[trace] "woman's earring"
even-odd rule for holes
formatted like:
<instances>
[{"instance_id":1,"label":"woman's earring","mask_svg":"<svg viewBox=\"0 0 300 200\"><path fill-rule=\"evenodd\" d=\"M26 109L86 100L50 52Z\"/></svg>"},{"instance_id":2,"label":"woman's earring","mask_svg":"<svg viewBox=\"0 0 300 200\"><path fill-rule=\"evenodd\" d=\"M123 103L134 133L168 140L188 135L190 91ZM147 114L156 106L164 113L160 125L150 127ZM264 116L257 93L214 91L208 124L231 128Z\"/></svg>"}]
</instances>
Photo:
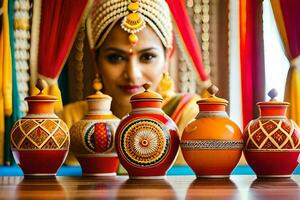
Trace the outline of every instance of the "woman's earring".
<instances>
[{"instance_id":1,"label":"woman's earring","mask_svg":"<svg viewBox=\"0 0 300 200\"><path fill-rule=\"evenodd\" d=\"M164 72L161 81L159 83L157 91L160 93L165 100L175 95L175 89L174 82L170 76L168 72Z\"/></svg>"}]
</instances>

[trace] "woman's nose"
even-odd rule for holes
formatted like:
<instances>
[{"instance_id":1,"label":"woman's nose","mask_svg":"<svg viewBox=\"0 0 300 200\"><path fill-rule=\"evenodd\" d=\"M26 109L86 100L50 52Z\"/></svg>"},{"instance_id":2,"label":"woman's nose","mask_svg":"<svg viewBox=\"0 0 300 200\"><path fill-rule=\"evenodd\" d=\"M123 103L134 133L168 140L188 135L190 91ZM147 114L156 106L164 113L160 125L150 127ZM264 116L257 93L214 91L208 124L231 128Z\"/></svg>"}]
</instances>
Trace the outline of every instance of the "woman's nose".
<instances>
[{"instance_id":1,"label":"woman's nose","mask_svg":"<svg viewBox=\"0 0 300 200\"><path fill-rule=\"evenodd\" d=\"M124 73L125 73L124 76L126 78L131 82L134 83L138 82L141 78L142 80L142 73L141 68L138 62L134 59L129 59L127 63L126 69Z\"/></svg>"}]
</instances>

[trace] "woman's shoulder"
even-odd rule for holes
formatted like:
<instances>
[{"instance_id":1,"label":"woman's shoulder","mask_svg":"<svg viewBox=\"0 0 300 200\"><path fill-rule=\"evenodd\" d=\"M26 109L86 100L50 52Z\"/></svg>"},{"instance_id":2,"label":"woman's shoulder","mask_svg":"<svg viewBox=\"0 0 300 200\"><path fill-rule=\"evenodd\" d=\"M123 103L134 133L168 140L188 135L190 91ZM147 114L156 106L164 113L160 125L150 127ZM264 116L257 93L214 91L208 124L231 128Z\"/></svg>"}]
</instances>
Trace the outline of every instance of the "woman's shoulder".
<instances>
[{"instance_id":1,"label":"woman's shoulder","mask_svg":"<svg viewBox=\"0 0 300 200\"><path fill-rule=\"evenodd\" d=\"M75 123L82 119L87 112L88 110L88 106L86 101L78 101L66 105L63 107L63 111L60 113L58 113L58 116L70 127Z\"/></svg>"},{"instance_id":2,"label":"woman's shoulder","mask_svg":"<svg viewBox=\"0 0 300 200\"><path fill-rule=\"evenodd\" d=\"M167 99L164 104L163 109L167 115L168 114L178 125L178 123L183 117L186 118L191 118L188 116L190 116L194 117L198 112L198 107L196 102L200 99L200 96L195 94L185 93L178 93Z\"/></svg>"}]
</instances>

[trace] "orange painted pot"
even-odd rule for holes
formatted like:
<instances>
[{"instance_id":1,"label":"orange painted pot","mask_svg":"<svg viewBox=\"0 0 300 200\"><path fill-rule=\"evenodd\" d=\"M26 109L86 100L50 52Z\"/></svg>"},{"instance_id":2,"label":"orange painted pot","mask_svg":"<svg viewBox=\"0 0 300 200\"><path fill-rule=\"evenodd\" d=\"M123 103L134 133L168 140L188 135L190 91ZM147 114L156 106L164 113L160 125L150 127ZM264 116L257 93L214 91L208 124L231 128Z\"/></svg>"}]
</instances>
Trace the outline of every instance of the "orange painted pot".
<instances>
[{"instance_id":1,"label":"orange painted pot","mask_svg":"<svg viewBox=\"0 0 300 200\"><path fill-rule=\"evenodd\" d=\"M68 128L66 124L54 114L54 102L58 100L56 97L44 94L42 90L46 87L46 83L41 80L38 80L37 87L40 91L39 95L27 97L25 100L28 102L29 110L26 116L16 122L11 131L10 139L11 149L15 160L22 170L25 176L54 176L64 161L67 155L69 149L70 139Z\"/></svg>"},{"instance_id":2,"label":"orange painted pot","mask_svg":"<svg viewBox=\"0 0 300 200\"><path fill-rule=\"evenodd\" d=\"M163 179L167 171L172 165L178 153L179 143L178 129L174 121L161 110L162 98L159 94L149 90L150 86L149 84L144 84L145 91L131 97L132 111L121 120L116 132L116 148L121 164L127 171L131 179Z\"/></svg>"},{"instance_id":3,"label":"orange painted pot","mask_svg":"<svg viewBox=\"0 0 300 200\"><path fill-rule=\"evenodd\" d=\"M213 86L207 90L211 93L211 97L197 101L198 106L199 104L199 113L194 120L189 123L184 129L181 140L181 147L183 156L188 165L193 169L197 177L212 177L210 178L228 177L239 161L242 152L243 144L243 137L240 129L234 122L230 120L224 109L228 102L226 100L216 97L217 88Z\"/></svg>"},{"instance_id":4,"label":"orange painted pot","mask_svg":"<svg viewBox=\"0 0 300 200\"><path fill-rule=\"evenodd\" d=\"M244 131L244 135L245 145L244 154L247 161L258 177L290 177L297 166L299 161L300 145L300 133L298 127L294 121L287 119L286 114L287 108L290 104L287 102L276 101L277 92L273 89L268 94L272 99L268 102L261 102L257 103L260 111L260 117L249 122Z\"/></svg>"},{"instance_id":5,"label":"orange painted pot","mask_svg":"<svg viewBox=\"0 0 300 200\"><path fill-rule=\"evenodd\" d=\"M119 165L119 160L115 148L115 132L120 121L117 117L113 115L110 109L112 99L111 97L100 92L101 86L99 81L97 78L94 82L94 88L96 93L87 97L86 100L88 104L88 112L83 119L76 123L70 128L71 138L71 149L80 163L82 170L83 176L108 176L115 175Z\"/></svg>"}]
</instances>

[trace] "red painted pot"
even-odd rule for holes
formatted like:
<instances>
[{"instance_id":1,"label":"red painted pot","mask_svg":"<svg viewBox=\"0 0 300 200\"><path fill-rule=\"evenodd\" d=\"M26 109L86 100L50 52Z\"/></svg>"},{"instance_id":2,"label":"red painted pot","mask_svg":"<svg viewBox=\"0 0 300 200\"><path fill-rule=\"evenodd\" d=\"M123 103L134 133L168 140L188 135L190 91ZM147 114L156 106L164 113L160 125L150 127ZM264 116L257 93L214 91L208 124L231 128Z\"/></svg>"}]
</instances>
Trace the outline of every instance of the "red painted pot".
<instances>
[{"instance_id":1,"label":"red painted pot","mask_svg":"<svg viewBox=\"0 0 300 200\"><path fill-rule=\"evenodd\" d=\"M298 164L298 159L300 151L300 140L299 129L294 121L287 119L286 114L287 108L289 104L288 102L281 102L274 100L278 93L273 89L268 94L272 99L268 102L261 102L257 103L260 111L260 118L250 121L244 131L245 147L244 151L245 157L248 163L252 168L258 177L290 177Z\"/></svg>"},{"instance_id":2,"label":"red painted pot","mask_svg":"<svg viewBox=\"0 0 300 200\"><path fill-rule=\"evenodd\" d=\"M115 132L120 121L117 117L113 115L110 109L112 99L111 97L100 92L101 87L100 82L97 78L94 82L94 88L96 93L87 97L86 100L88 104L88 112L83 119L76 123L70 128L71 138L71 149L80 163L82 170L84 176L106 176L115 175L118 168L119 162L115 148Z\"/></svg>"},{"instance_id":3,"label":"red painted pot","mask_svg":"<svg viewBox=\"0 0 300 200\"><path fill-rule=\"evenodd\" d=\"M70 139L69 133L67 125L54 114L53 110L55 101L57 101L56 97L43 94L43 90L46 86L45 82L39 79L36 86L41 92L35 96L31 96L24 99L28 102L29 110L27 115L15 123L11 131L10 141L11 143L11 149L16 162L21 168L25 176L54 176L64 161L67 155L69 149Z\"/></svg>"},{"instance_id":4,"label":"red painted pot","mask_svg":"<svg viewBox=\"0 0 300 200\"><path fill-rule=\"evenodd\" d=\"M149 90L151 84L144 84L145 91L131 97L132 111L122 119L116 131L116 149L121 163L126 170L131 178L141 179L146 178L163 178L173 163L178 153L179 141L178 131L175 123L161 110L162 98L159 94Z\"/></svg>"}]
</instances>

